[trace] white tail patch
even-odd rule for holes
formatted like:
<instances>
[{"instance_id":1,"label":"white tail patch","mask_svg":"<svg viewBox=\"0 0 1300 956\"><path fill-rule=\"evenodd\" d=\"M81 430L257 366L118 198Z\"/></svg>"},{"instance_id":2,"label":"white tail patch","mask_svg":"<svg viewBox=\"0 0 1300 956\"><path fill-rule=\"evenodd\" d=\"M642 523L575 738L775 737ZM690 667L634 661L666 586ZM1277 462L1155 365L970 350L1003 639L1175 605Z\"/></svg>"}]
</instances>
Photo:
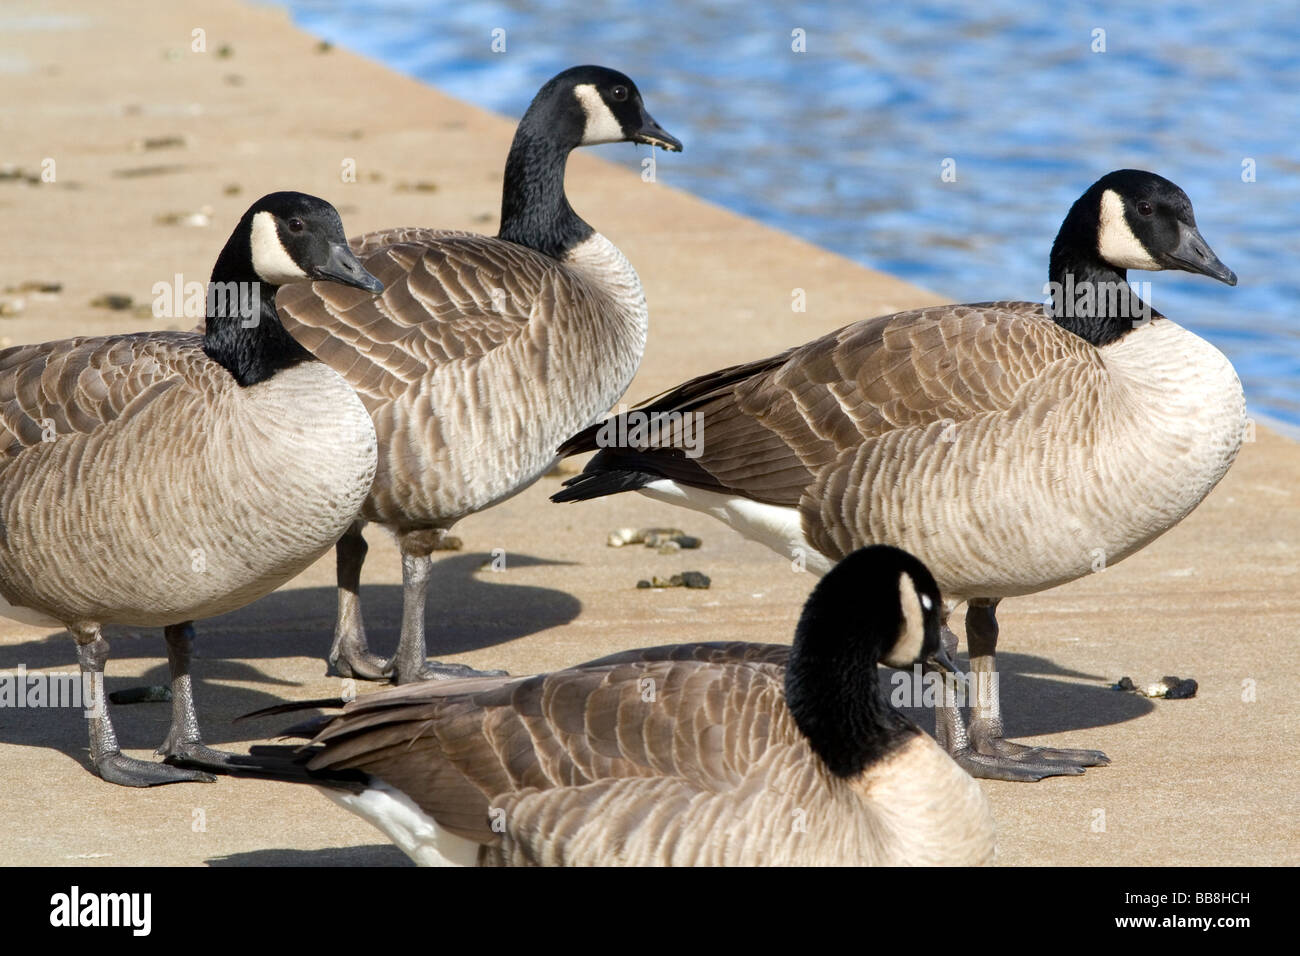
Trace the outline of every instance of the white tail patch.
<instances>
[{"instance_id":1,"label":"white tail patch","mask_svg":"<svg viewBox=\"0 0 1300 956\"><path fill-rule=\"evenodd\" d=\"M262 281L277 286L308 279L309 277L286 250L279 236L275 218L270 212L264 211L255 214L252 220L250 242L253 268Z\"/></svg>"},{"instance_id":2,"label":"white tail patch","mask_svg":"<svg viewBox=\"0 0 1300 956\"><path fill-rule=\"evenodd\" d=\"M1115 191L1109 189L1104 191L1100 205L1098 243L1099 254L1105 261L1118 268L1158 271L1163 268L1153 257L1134 233L1126 219L1123 200Z\"/></svg>"},{"instance_id":3,"label":"white tail patch","mask_svg":"<svg viewBox=\"0 0 1300 956\"><path fill-rule=\"evenodd\" d=\"M382 781L376 780L360 794L323 787L317 788L336 803L355 813L371 823L420 866L477 866L479 844L444 830L408 796Z\"/></svg>"},{"instance_id":4,"label":"white tail patch","mask_svg":"<svg viewBox=\"0 0 1300 956\"><path fill-rule=\"evenodd\" d=\"M834 563L814 548L803 533L801 517L797 508L773 505L680 484L667 479L659 479L639 489L640 493L657 500L703 512L723 522L744 536L765 545L788 559L799 554L804 562L804 569L820 577L828 571Z\"/></svg>"},{"instance_id":5,"label":"white tail patch","mask_svg":"<svg viewBox=\"0 0 1300 956\"><path fill-rule=\"evenodd\" d=\"M573 89L586 117L584 132L580 145L584 146L624 141L626 137L621 125L593 85L589 84L579 84Z\"/></svg>"}]
</instances>

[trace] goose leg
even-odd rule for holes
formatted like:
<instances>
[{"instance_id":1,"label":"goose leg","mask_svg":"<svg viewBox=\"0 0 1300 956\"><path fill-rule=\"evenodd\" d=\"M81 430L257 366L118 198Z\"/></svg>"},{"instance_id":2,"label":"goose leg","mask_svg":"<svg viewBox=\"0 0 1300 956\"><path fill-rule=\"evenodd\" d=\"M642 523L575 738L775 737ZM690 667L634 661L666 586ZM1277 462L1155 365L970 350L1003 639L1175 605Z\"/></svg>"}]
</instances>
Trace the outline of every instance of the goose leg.
<instances>
[{"instance_id":1,"label":"goose leg","mask_svg":"<svg viewBox=\"0 0 1300 956\"><path fill-rule=\"evenodd\" d=\"M167 626L164 631L168 650L173 708L172 721L167 737L155 752L169 761L186 758L197 762L223 764L236 755L209 748L203 744L199 730L193 694L193 686L190 671L194 630L191 621Z\"/></svg>"},{"instance_id":2,"label":"goose leg","mask_svg":"<svg viewBox=\"0 0 1300 956\"><path fill-rule=\"evenodd\" d=\"M403 617L397 652L388 665L394 683L401 684L422 680L504 675L505 671L479 671L462 664L447 664L426 660L426 642L424 629L427 588L432 566L431 554L445 530L411 532L401 536L403 579Z\"/></svg>"},{"instance_id":3,"label":"goose leg","mask_svg":"<svg viewBox=\"0 0 1300 956\"><path fill-rule=\"evenodd\" d=\"M144 787L180 782L214 782L215 778L210 774L132 758L122 755L108 711L108 704L103 682L104 668L109 652L109 644L103 637L97 624L70 629L77 644L78 659L84 687L90 688L93 697L84 701L88 719L91 762L95 773L108 782L125 786Z\"/></svg>"},{"instance_id":4,"label":"goose leg","mask_svg":"<svg viewBox=\"0 0 1300 956\"><path fill-rule=\"evenodd\" d=\"M1056 775L1073 775L1083 773L1085 767L1106 765L1110 760L1100 751L1025 746L1004 739L995 656L998 633L996 615L997 599L973 599L968 604L966 626L975 697L969 728L969 744L973 752L971 760L976 769L969 767L973 775L994 779L1036 779Z\"/></svg>"},{"instance_id":5,"label":"goose leg","mask_svg":"<svg viewBox=\"0 0 1300 956\"><path fill-rule=\"evenodd\" d=\"M370 651L365 633L359 595L360 575L368 549L362 533L362 521L355 521L335 545L338 598L338 609L334 641L328 659L330 665L339 676L375 680L387 680L386 662Z\"/></svg>"}]
</instances>

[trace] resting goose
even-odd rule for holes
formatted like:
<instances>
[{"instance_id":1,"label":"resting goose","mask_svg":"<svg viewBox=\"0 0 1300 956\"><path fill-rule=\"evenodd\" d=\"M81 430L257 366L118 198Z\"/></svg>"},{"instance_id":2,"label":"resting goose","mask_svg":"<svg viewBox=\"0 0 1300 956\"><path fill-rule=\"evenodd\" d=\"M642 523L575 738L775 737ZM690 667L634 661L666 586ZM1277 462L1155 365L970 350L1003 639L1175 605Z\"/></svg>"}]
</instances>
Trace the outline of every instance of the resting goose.
<instances>
[{"instance_id":1,"label":"resting goose","mask_svg":"<svg viewBox=\"0 0 1300 956\"><path fill-rule=\"evenodd\" d=\"M629 385L644 352L649 318L639 278L619 250L576 215L564 194L567 154L579 146L630 140L677 151L682 145L653 122L630 78L613 70L588 65L563 71L542 87L519 124L506 164L500 229L496 237L419 228L388 229L351 240L353 250L388 289L378 300L325 284L284 289L277 300L286 329L312 353L341 374L357 390L373 417L380 448L378 474L360 517L394 531L402 553L404 604L398 652L386 663L369 652L359 602L360 573L367 548L359 521L338 544L339 611L330 662L344 676L406 681L477 673L466 667L425 662L424 607L432 553L458 520L524 490L551 466L559 441L605 414Z\"/></svg>"},{"instance_id":2,"label":"resting goose","mask_svg":"<svg viewBox=\"0 0 1300 956\"><path fill-rule=\"evenodd\" d=\"M688 644L636 650L534 677L482 677L397 687L360 698L324 723L306 748L271 746L211 768L219 772L315 784L337 802L370 821L417 862L426 865L967 865L989 863L994 853L994 826L981 788L926 735L890 708L879 687L878 662L904 667L934 656L946 667L939 638L941 596L926 567L905 552L877 545L851 554L821 580L803 610L792 647L738 643ZM312 701L272 711L318 706Z\"/></svg>"},{"instance_id":3,"label":"resting goose","mask_svg":"<svg viewBox=\"0 0 1300 956\"><path fill-rule=\"evenodd\" d=\"M269 593L320 557L350 524L374 477L377 444L370 418L349 385L285 334L273 306L276 287L292 281L327 280L375 293L383 288L348 249L338 213L327 201L284 191L261 198L240 220L213 268L205 333L157 332L71 339L0 350L0 613L28 623L67 627L76 641L83 679L95 690L99 714L88 721L94 772L112 783L142 787L210 776L122 755L101 690L109 647L100 630L103 625L164 626L172 678L173 722L159 754L222 756L201 745L189 673L192 621L228 612Z\"/></svg>"},{"instance_id":4,"label":"resting goose","mask_svg":"<svg viewBox=\"0 0 1300 956\"><path fill-rule=\"evenodd\" d=\"M948 610L968 601L966 628L972 671L995 674L998 600L1060 585L1132 554L1178 523L1207 495L1231 465L1243 438L1245 405L1240 381L1219 350L1147 306L1127 284L1127 269L1178 269L1236 283L1199 234L1189 199L1175 184L1149 172L1122 170L1105 175L1074 204L1059 232L1050 257L1052 309L1026 301L937 306L862 321L773 357L697 377L627 413L634 423L658 414L693 414L702 449L696 458L683 454L680 429L654 447L612 447L611 436L628 435L628 422L593 426L563 444L561 454L599 451L552 501L578 501L629 490L707 513L819 573L862 544L889 543L913 552L934 572ZM1109 762L1101 752L1026 747L1004 740L996 681L977 681L980 690L968 731L956 707L940 711L937 732L956 759L977 776L1030 781Z\"/></svg>"}]
</instances>

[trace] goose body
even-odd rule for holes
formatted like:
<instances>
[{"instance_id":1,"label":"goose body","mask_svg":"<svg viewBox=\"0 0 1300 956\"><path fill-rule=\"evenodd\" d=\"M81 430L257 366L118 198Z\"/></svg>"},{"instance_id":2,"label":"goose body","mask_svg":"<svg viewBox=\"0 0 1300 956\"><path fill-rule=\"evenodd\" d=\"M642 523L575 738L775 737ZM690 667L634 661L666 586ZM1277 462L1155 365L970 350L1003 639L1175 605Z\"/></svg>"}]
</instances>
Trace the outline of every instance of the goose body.
<instances>
[{"instance_id":1,"label":"goose body","mask_svg":"<svg viewBox=\"0 0 1300 956\"><path fill-rule=\"evenodd\" d=\"M561 453L599 452L553 501L575 501L628 490L711 514L819 574L855 548L877 541L916 553L933 571L951 609L965 600L974 669L993 670L997 600L1055 586L1109 566L1145 546L1190 513L1227 472L1245 435L1245 403L1238 376L1222 352L1139 301L1126 282L1126 267L1181 268L1236 282L1199 237L1187 198L1174 184L1148 173L1121 171L1100 179L1074 206L1053 249L1053 283L1089 283L1112 294L1083 309L1075 303L996 302L932 307L862 321L780 355L698 377L627 413L640 416L694 414L702 417L701 454L688 458L675 435L657 446L611 447L606 438L626 431L595 425L566 442ZM954 710L941 721L940 733L973 773L1030 780L1105 762L1102 753L1021 748L1001 741L997 701L981 700L976 753Z\"/></svg>"},{"instance_id":2,"label":"goose body","mask_svg":"<svg viewBox=\"0 0 1300 956\"><path fill-rule=\"evenodd\" d=\"M737 643L677 645L629 651L553 673L524 678L488 677L409 685L362 697L324 723L307 748L265 747L216 770L317 785L336 801L374 824L417 862L428 865L966 865L991 862L994 827L980 787L931 740L888 708L879 690L875 664L883 657L900 666L939 653L939 593L919 562L889 548L857 552L827 576L811 597L792 647Z\"/></svg>"},{"instance_id":3,"label":"goose body","mask_svg":"<svg viewBox=\"0 0 1300 956\"><path fill-rule=\"evenodd\" d=\"M614 405L635 373L646 343L648 313L637 275L623 255L604 237L594 232L559 261L515 243L469 233L410 228L371 233L353 240L350 246L387 288L383 297L371 299L329 284L285 288L277 302L287 328L309 351L344 374L361 397L383 438L376 481L361 510L364 519L403 531L450 529L458 520L521 491L551 467L558 443Z\"/></svg>"},{"instance_id":4,"label":"goose body","mask_svg":"<svg viewBox=\"0 0 1300 956\"><path fill-rule=\"evenodd\" d=\"M1099 350L1048 320L1040 303L998 302L917 310L859 323L789 353L782 362L689 405L705 417L703 455L678 463L690 473L651 480L640 489L649 497L709 513L789 557L802 553L817 574L865 541L885 541L932 557L930 565L951 602L989 595L1012 596L1048 589L1092 572L1100 556L1112 564L1145 546L1188 514L1226 473L1239 448L1246 418L1239 378L1222 352L1167 318L1158 319ZM745 445L746 459L735 458L712 421L737 409L767 437L765 446ZM847 374L853 399L838 403L835 385L817 380L821 361ZM752 497L734 493L759 466L777 480ZM869 393L890 396L880 407L867 409L849 402ZM943 342L946 357L921 363L928 342ZM949 374L964 386L960 394L935 395ZM680 409L670 396L654 408ZM864 493L836 496L835 489L849 487ZM1115 447L1142 453L1116 456Z\"/></svg>"},{"instance_id":5,"label":"goose body","mask_svg":"<svg viewBox=\"0 0 1300 956\"><path fill-rule=\"evenodd\" d=\"M646 114L635 84L621 73L598 67L576 67L559 74L542 87L519 125L506 165L500 230L497 237L410 227L380 231L352 240L352 248L387 287L382 297L372 298L322 283L286 288L277 301L286 329L314 355L340 373L358 391L373 417L380 447L377 478L359 517L394 531L403 555L404 610L398 653L386 663L369 652L357 593L366 549L359 522L338 544L339 619L330 661L344 675L409 681L475 673L464 667L425 662L424 605L431 554L458 520L526 489L553 463L559 441L605 414L628 387L644 351L649 321L645 298L636 271L613 244L576 215L564 195L564 174L568 153L578 146L629 140L680 151L681 146Z\"/></svg>"},{"instance_id":6,"label":"goose body","mask_svg":"<svg viewBox=\"0 0 1300 956\"><path fill-rule=\"evenodd\" d=\"M191 621L241 607L285 583L324 553L350 524L373 479L377 445L369 414L343 378L302 351L280 328L272 302L279 283L325 277L374 292L380 287L347 250L337 212L325 201L293 192L265 196L244 215L214 267L205 334L162 332L73 339L5 349L0 359L0 611L31 623L60 624L73 633L83 674L101 678L109 647L100 632L104 625L165 626L172 673L173 725L159 753L206 752L199 735L189 672ZM189 771L127 758L120 752L104 699L88 705L92 764L110 782L136 786L206 778ZM238 311L213 291L219 286L241 289L250 309Z\"/></svg>"},{"instance_id":7,"label":"goose body","mask_svg":"<svg viewBox=\"0 0 1300 956\"><path fill-rule=\"evenodd\" d=\"M92 620L104 625L160 626L226 613L274 590L322 555L347 528L373 477L375 445L370 418L345 382L321 362L302 363L245 388L203 353L201 335L168 332L76 339L0 351L0 442L7 448L0 460L0 588L9 604L38 611L48 620ZM43 442L41 420L51 421L55 440Z\"/></svg>"}]
</instances>

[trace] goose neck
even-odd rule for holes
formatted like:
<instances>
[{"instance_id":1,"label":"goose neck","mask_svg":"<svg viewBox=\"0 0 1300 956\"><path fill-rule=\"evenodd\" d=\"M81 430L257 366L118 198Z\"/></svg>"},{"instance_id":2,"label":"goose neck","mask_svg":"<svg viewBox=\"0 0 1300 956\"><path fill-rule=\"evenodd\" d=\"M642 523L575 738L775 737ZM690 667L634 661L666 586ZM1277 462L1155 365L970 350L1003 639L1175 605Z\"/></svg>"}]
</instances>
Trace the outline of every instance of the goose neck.
<instances>
[{"instance_id":1,"label":"goose neck","mask_svg":"<svg viewBox=\"0 0 1300 956\"><path fill-rule=\"evenodd\" d=\"M214 270L207 289L206 320L203 348L208 357L224 367L242 388L264 381L279 371L313 358L309 352L288 334L280 322L274 303L277 286L218 268Z\"/></svg>"},{"instance_id":2,"label":"goose neck","mask_svg":"<svg viewBox=\"0 0 1300 956\"><path fill-rule=\"evenodd\" d=\"M856 621L830 622L816 617L810 621L806 612L793 646L786 672L786 702L799 729L808 740L812 748L834 775L843 778L853 777L896 747L910 725L889 706L879 687L878 657L868 642L857 636L864 627L860 617ZM844 639L847 633L854 633L854 639Z\"/></svg>"},{"instance_id":3,"label":"goose neck","mask_svg":"<svg viewBox=\"0 0 1300 956\"><path fill-rule=\"evenodd\" d=\"M504 177L501 222L498 238L528 247L556 259L562 258L566 252L592 235L593 229L575 213L567 200L564 184L567 159L572 146L560 141L555 129L546 127L541 116L530 110L519 126L507 160Z\"/></svg>"}]
</instances>

